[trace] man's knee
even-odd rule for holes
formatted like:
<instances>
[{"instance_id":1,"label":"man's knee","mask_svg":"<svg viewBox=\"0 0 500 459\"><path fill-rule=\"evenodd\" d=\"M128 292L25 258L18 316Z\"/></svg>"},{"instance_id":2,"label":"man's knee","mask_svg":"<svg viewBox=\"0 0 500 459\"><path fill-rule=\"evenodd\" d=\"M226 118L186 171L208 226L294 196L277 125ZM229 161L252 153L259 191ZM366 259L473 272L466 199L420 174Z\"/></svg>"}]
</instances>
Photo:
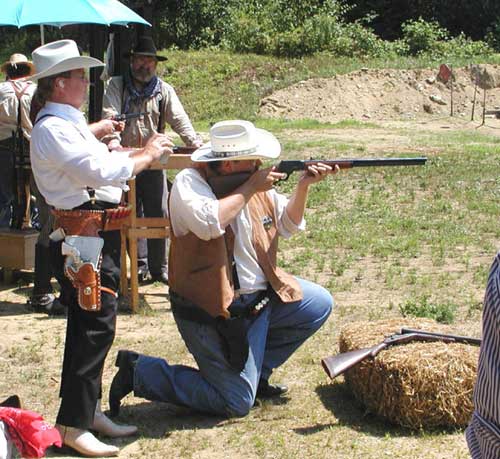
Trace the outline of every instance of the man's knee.
<instances>
[{"instance_id":1,"label":"man's knee","mask_svg":"<svg viewBox=\"0 0 500 459\"><path fill-rule=\"evenodd\" d=\"M230 417L245 417L253 406L255 399L255 389L253 389L251 384L244 378L240 377L239 379L231 384L226 384L219 388L222 401L224 405L224 413Z\"/></svg>"},{"instance_id":2,"label":"man's knee","mask_svg":"<svg viewBox=\"0 0 500 459\"><path fill-rule=\"evenodd\" d=\"M328 318L331 313L335 303L333 298L329 291L321 286L317 285L314 290L313 299L312 299L317 317L317 318L322 324Z\"/></svg>"},{"instance_id":3,"label":"man's knee","mask_svg":"<svg viewBox=\"0 0 500 459\"><path fill-rule=\"evenodd\" d=\"M243 417L249 414L250 410L253 406L254 402L253 398L240 397L242 398L230 400L226 402L226 406L225 413L230 417Z\"/></svg>"}]
</instances>

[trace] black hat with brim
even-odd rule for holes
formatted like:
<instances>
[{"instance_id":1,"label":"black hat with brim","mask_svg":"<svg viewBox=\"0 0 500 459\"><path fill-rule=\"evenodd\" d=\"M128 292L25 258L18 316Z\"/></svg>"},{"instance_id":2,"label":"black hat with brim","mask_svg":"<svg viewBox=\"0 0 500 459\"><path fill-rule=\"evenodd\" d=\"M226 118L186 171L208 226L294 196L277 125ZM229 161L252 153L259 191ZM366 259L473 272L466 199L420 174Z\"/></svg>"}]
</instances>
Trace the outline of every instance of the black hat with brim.
<instances>
[{"instance_id":1,"label":"black hat with brim","mask_svg":"<svg viewBox=\"0 0 500 459\"><path fill-rule=\"evenodd\" d=\"M154 43L152 38L148 36L142 36L138 38L138 41L134 49L124 55L126 57L131 57L135 55L140 55L154 57L159 61L164 61L168 59L163 56L157 54L157 50Z\"/></svg>"}]
</instances>

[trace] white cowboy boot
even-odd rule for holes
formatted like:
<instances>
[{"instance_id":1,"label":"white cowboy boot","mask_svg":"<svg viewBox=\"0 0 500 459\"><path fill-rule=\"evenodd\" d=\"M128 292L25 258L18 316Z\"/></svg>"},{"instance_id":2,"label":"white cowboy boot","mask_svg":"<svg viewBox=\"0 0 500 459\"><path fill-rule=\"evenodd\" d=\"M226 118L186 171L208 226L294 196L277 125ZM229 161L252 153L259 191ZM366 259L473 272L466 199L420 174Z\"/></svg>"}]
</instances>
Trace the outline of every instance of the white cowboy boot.
<instances>
[{"instance_id":1,"label":"white cowboy boot","mask_svg":"<svg viewBox=\"0 0 500 459\"><path fill-rule=\"evenodd\" d=\"M56 429L60 432L63 443L63 445L70 447L82 455L88 457L105 457L118 456L119 450L117 447L100 442L92 433L86 430L60 425L55 425Z\"/></svg>"},{"instance_id":2,"label":"white cowboy boot","mask_svg":"<svg viewBox=\"0 0 500 459\"><path fill-rule=\"evenodd\" d=\"M91 429L105 436L115 438L120 437L124 437L134 435L138 430L136 426L128 425L120 425L115 423L111 420L102 412L101 407L101 401L100 398L97 402L93 425L92 425Z\"/></svg>"}]
</instances>

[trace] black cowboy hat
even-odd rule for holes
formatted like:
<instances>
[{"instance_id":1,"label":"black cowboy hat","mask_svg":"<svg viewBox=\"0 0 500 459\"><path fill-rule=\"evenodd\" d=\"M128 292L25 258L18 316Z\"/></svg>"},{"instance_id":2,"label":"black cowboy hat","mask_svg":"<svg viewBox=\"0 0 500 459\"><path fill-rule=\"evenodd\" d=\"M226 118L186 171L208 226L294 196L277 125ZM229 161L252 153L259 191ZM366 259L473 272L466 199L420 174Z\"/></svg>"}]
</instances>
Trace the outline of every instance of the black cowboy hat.
<instances>
[{"instance_id":1,"label":"black cowboy hat","mask_svg":"<svg viewBox=\"0 0 500 459\"><path fill-rule=\"evenodd\" d=\"M157 50L153 41L152 37L146 36L140 36L134 48L130 52L125 54L125 57L130 57L134 55L141 55L155 57L159 61L164 61L168 59L163 56L157 54Z\"/></svg>"}]
</instances>

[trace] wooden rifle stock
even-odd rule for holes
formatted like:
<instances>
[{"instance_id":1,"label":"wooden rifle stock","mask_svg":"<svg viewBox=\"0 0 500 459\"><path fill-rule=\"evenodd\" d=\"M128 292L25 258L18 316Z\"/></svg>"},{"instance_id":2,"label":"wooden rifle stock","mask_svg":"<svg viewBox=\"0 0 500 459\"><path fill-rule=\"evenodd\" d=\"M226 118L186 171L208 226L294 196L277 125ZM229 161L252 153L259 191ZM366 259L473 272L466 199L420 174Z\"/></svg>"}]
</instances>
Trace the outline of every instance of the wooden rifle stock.
<instances>
[{"instance_id":1,"label":"wooden rifle stock","mask_svg":"<svg viewBox=\"0 0 500 459\"><path fill-rule=\"evenodd\" d=\"M443 334L403 328L400 333L389 336L380 343L372 347L355 350L327 357L321 360L322 365L325 371L332 380L334 378L368 358L373 358L381 351L389 346L403 344L415 341L440 341L449 343L453 342L474 345L481 345L481 339L448 334Z\"/></svg>"}]
</instances>

